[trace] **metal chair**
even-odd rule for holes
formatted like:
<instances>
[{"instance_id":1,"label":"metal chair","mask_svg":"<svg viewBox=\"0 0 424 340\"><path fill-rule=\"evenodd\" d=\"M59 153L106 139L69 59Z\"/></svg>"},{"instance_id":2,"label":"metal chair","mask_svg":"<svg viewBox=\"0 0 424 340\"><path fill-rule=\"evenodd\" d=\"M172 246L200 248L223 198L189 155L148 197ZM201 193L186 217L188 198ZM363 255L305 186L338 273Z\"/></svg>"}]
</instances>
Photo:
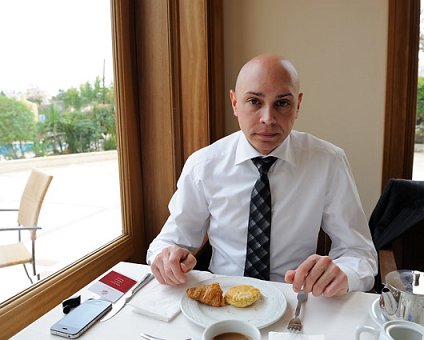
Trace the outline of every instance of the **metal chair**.
<instances>
[{"instance_id":1,"label":"metal chair","mask_svg":"<svg viewBox=\"0 0 424 340\"><path fill-rule=\"evenodd\" d=\"M33 283L25 264L31 263L34 276L39 280L39 275L36 271L35 258L35 249L36 231L42 228L38 226L38 219L44 198L53 177L33 168L27 182L20 201L19 209L0 209L0 212L14 211L18 211L17 221L19 226L13 227L0 227L0 232L18 232L18 242L12 244L0 245L0 268L21 264L23 264L26 273L31 283ZM32 245L30 253L22 241L22 231L29 231Z\"/></svg>"}]
</instances>

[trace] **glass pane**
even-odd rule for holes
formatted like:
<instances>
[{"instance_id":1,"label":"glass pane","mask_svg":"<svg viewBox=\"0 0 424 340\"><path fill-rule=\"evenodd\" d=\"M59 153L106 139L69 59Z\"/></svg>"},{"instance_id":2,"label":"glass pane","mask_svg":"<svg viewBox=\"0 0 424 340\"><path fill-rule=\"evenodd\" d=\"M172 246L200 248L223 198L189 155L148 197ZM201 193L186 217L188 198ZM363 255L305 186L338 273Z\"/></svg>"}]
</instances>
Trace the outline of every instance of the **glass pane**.
<instances>
[{"instance_id":1,"label":"glass pane","mask_svg":"<svg viewBox=\"0 0 424 340\"><path fill-rule=\"evenodd\" d=\"M32 169L35 168L54 176L41 207L38 224L42 229L38 231L35 246L36 270L42 279L111 241L122 233L121 209L116 140L112 61L111 17L109 0L2 0L0 4L0 39L2 46L0 63L0 208L18 208L23 191ZM0 302L30 286L30 282L21 264L0 268ZM17 227L17 212L0 212L0 228ZM4 245L18 242L18 233L10 231L0 231L0 252ZM27 250L31 252L30 233L22 232L22 240ZM30 264L26 266L32 277L32 268Z\"/></svg>"}]
</instances>

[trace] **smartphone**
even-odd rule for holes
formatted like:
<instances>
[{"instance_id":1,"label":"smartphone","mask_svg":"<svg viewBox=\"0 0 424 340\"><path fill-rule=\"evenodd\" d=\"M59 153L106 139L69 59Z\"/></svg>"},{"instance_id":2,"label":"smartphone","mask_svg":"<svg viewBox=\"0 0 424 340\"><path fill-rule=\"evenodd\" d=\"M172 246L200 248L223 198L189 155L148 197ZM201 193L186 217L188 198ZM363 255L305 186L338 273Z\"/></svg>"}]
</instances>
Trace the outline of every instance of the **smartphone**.
<instances>
[{"instance_id":1,"label":"smartphone","mask_svg":"<svg viewBox=\"0 0 424 340\"><path fill-rule=\"evenodd\" d=\"M68 338L77 338L104 315L113 307L111 302L99 299L90 299L85 301L70 312L57 322L51 326L50 330L51 334L57 335Z\"/></svg>"}]
</instances>

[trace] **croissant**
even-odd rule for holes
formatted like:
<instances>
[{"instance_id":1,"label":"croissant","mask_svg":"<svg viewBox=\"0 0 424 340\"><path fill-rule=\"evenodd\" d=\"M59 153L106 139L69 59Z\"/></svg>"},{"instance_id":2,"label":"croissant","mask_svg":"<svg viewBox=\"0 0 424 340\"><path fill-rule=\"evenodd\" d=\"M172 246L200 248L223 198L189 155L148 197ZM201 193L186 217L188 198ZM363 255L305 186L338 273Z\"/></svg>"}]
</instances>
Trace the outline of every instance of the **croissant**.
<instances>
[{"instance_id":1,"label":"croissant","mask_svg":"<svg viewBox=\"0 0 424 340\"><path fill-rule=\"evenodd\" d=\"M214 282L214 283L206 285L202 285L195 287L187 289L187 293L188 297L197 301L204 304L216 307L221 307L225 305L225 301L224 299L223 292L218 282Z\"/></svg>"}]
</instances>

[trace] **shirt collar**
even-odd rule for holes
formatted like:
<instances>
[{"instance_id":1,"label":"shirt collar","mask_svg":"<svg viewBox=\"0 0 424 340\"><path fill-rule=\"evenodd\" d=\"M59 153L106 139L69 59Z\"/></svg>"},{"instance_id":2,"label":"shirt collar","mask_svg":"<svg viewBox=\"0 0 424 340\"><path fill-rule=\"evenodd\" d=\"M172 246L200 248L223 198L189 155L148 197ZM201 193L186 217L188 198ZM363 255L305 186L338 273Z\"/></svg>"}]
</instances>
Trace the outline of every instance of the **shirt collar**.
<instances>
[{"instance_id":1,"label":"shirt collar","mask_svg":"<svg viewBox=\"0 0 424 340\"><path fill-rule=\"evenodd\" d=\"M264 156L255 149L249 142L242 131L240 131L240 135L237 146L236 150L235 161L235 166L241 163L256 157ZM293 147L292 136L291 132L288 137L276 148L272 152L265 156L273 156L279 159L284 160L293 165L295 164L295 159Z\"/></svg>"}]
</instances>

